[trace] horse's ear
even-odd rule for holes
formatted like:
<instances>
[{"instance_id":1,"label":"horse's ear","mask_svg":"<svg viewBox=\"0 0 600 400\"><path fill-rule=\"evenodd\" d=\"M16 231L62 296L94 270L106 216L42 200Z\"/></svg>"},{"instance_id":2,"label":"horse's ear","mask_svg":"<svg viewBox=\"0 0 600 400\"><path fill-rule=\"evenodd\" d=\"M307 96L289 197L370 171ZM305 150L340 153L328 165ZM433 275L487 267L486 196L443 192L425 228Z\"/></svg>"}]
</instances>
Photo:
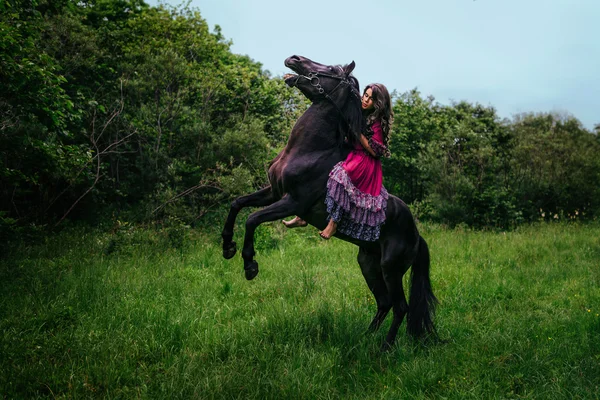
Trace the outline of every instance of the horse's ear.
<instances>
[{"instance_id":1,"label":"horse's ear","mask_svg":"<svg viewBox=\"0 0 600 400\"><path fill-rule=\"evenodd\" d=\"M353 60L350 64L346 65L343 69L346 76L350 75L350 73L354 70L355 66L355 62Z\"/></svg>"}]
</instances>

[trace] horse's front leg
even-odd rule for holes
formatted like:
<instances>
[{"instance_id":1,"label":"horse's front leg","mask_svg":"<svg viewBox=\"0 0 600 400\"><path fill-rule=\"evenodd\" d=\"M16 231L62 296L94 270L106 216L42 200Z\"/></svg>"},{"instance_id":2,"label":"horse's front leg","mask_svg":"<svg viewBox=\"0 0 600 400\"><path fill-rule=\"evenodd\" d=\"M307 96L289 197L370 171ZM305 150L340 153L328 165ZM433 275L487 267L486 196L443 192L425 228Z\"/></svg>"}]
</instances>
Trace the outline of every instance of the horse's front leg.
<instances>
[{"instance_id":1,"label":"horse's front leg","mask_svg":"<svg viewBox=\"0 0 600 400\"><path fill-rule=\"evenodd\" d=\"M255 254L254 245L254 233L257 227L262 223L276 220L297 214L299 209L298 203L286 194L283 198L267 207L251 214L246 221L246 229L242 253L242 257L244 261L244 266L246 279L251 280L258 274L258 263L253 259Z\"/></svg>"},{"instance_id":2,"label":"horse's front leg","mask_svg":"<svg viewBox=\"0 0 600 400\"><path fill-rule=\"evenodd\" d=\"M223 257L230 260L236 253L236 242L232 240L234 232L234 226L237 215L242 208L247 207L267 206L275 202L271 186L269 186L251 194L237 198L231 204L229 213L222 232L223 246Z\"/></svg>"}]
</instances>

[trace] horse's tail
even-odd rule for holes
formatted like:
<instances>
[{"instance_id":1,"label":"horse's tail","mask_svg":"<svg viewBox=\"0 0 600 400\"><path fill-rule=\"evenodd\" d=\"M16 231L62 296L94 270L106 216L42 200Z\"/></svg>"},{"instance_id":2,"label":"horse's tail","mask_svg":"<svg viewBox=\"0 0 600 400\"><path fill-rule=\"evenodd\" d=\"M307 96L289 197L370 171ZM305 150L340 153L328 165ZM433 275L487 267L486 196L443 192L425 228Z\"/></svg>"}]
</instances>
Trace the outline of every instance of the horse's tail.
<instances>
[{"instance_id":1,"label":"horse's tail","mask_svg":"<svg viewBox=\"0 0 600 400\"><path fill-rule=\"evenodd\" d=\"M429 276L430 260L429 252L427 244L420 235L417 255L411 269L411 284L409 304L409 310L407 318L407 330L410 335L414 337L420 337L427 333L437 335L433 321L437 300L433 293Z\"/></svg>"}]
</instances>

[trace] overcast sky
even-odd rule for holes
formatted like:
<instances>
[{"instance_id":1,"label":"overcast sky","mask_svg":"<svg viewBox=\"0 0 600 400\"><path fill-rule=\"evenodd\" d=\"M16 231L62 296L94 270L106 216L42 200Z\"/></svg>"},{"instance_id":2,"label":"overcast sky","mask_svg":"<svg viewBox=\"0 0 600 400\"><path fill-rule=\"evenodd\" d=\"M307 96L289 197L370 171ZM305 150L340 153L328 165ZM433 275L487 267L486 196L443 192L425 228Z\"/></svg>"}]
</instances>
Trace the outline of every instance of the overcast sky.
<instances>
[{"instance_id":1,"label":"overcast sky","mask_svg":"<svg viewBox=\"0 0 600 400\"><path fill-rule=\"evenodd\" d=\"M232 52L249 56L277 77L289 72L282 63L290 55L301 55L325 64L346 64L354 60L357 66L354 73L363 87L370 82L382 82L392 91L404 92L416 87L425 96L432 95L442 104L463 100L495 107L501 117L509 118L515 113L547 111L567 112L578 118L589 130L600 121L600 0L433 0L345 1L211 0L191 0L191 6L198 9L211 28L218 24L222 29L222 34L233 42ZM181 1L167 0L168 4L177 5ZM149 4L156 5L158 1L149 0Z\"/></svg>"}]
</instances>

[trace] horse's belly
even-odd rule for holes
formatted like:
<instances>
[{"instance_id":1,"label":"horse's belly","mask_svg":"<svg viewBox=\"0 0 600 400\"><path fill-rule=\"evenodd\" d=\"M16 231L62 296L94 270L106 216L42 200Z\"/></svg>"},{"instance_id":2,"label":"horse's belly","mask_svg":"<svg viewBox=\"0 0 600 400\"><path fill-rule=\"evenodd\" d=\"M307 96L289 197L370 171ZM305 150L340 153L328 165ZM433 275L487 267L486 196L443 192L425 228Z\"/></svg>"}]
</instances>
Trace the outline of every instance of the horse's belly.
<instances>
[{"instance_id":1,"label":"horse's belly","mask_svg":"<svg viewBox=\"0 0 600 400\"><path fill-rule=\"evenodd\" d=\"M315 191L325 190L328 176L328 171L318 167L314 160L305 160L301 157L290 157L282 156L274 161L269 169L268 173L269 181L274 191L281 197L285 194L290 194L295 196L300 192L304 197L311 194Z\"/></svg>"},{"instance_id":2,"label":"horse's belly","mask_svg":"<svg viewBox=\"0 0 600 400\"><path fill-rule=\"evenodd\" d=\"M284 183L285 171L287 162L284 156L278 156L274 161L269 168L268 173L268 178L271 185L273 191L281 198L285 192L285 187Z\"/></svg>"}]
</instances>

